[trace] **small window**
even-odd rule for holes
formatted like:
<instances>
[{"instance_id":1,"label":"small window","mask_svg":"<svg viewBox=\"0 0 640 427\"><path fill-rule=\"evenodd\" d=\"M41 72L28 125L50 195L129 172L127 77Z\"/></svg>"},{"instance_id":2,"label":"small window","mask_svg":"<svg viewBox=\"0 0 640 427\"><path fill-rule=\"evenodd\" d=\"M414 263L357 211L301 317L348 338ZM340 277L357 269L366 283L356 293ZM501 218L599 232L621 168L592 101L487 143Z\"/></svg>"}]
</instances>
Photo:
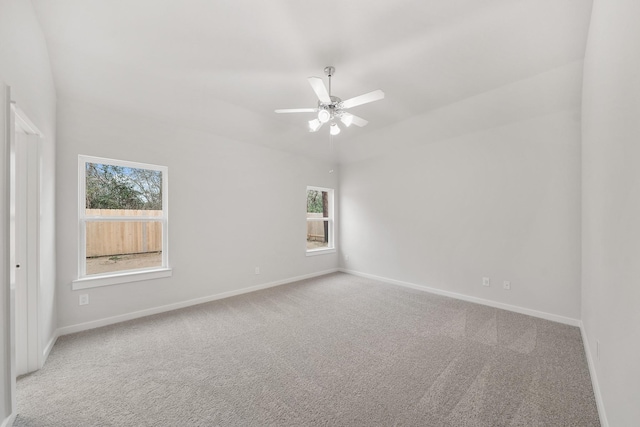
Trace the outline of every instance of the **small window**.
<instances>
[{"instance_id":1,"label":"small window","mask_svg":"<svg viewBox=\"0 0 640 427\"><path fill-rule=\"evenodd\" d=\"M325 188L313 187L307 187L307 242L306 247L308 255L331 252L335 252L333 202L334 190Z\"/></svg>"},{"instance_id":2,"label":"small window","mask_svg":"<svg viewBox=\"0 0 640 427\"><path fill-rule=\"evenodd\" d=\"M153 272L168 268L167 167L132 162L83 156L79 156L79 255L79 280L73 283L88 279L99 279L129 274ZM74 286L74 289L96 286ZM121 280L116 283L121 283L130 280Z\"/></svg>"}]
</instances>

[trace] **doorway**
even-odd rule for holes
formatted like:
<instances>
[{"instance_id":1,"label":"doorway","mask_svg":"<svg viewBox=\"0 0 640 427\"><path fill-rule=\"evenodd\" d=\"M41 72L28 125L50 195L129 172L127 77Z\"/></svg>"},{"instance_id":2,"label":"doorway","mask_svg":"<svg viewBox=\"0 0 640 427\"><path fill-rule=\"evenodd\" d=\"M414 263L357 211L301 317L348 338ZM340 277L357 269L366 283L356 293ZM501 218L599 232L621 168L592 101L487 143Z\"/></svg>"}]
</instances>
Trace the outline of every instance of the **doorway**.
<instances>
[{"instance_id":1,"label":"doorway","mask_svg":"<svg viewBox=\"0 0 640 427\"><path fill-rule=\"evenodd\" d=\"M13 104L15 121L14 134L14 166L11 176L11 181L14 211L15 231L12 247L15 258L15 336L15 349L16 375L19 376L39 369L41 364L41 354L39 340L38 307L39 273L39 210L40 188L40 152L41 134L21 109Z\"/></svg>"}]
</instances>

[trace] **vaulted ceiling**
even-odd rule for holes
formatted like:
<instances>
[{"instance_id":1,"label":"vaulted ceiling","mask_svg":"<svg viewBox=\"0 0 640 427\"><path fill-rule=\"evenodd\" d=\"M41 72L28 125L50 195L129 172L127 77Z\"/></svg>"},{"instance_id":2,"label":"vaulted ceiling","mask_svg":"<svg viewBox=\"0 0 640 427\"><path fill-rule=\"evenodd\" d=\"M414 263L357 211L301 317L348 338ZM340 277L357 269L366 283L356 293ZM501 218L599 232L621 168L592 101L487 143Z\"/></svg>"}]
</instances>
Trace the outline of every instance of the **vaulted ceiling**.
<instances>
[{"instance_id":1,"label":"vaulted ceiling","mask_svg":"<svg viewBox=\"0 0 640 427\"><path fill-rule=\"evenodd\" d=\"M414 117L424 117L443 108L581 60L584 54L591 7L590 0L350 0L346 1L254 0L32 0L47 40L58 97L77 100L133 114L140 114L241 141L336 160L357 160L361 155L349 149L351 142ZM328 129L309 134L306 124L310 114L275 115L273 109L316 106L317 100L306 79L310 76L324 77L323 68L328 65L336 66L331 92L344 99L380 88L387 94L384 100L354 108L352 112L370 121L366 128L348 127L333 142L341 148L330 151ZM569 94L578 106L579 92ZM465 122L455 123L464 132Z\"/></svg>"}]
</instances>

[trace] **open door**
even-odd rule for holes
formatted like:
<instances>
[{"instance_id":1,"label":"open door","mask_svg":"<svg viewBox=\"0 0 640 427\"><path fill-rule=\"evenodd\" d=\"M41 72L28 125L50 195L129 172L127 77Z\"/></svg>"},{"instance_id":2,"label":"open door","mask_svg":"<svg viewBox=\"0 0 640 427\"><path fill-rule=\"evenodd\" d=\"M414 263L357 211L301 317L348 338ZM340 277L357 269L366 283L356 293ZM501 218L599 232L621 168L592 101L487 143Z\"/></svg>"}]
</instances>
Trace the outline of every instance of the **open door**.
<instances>
[{"instance_id":1,"label":"open door","mask_svg":"<svg viewBox=\"0 0 640 427\"><path fill-rule=\"evenodd\" d=\"M15 269L16 273L15 298L15 331L16 375L21 375L38 370L40 366L40 355L38 334L39 244L39 179L39 157L40 133L22 111L14 104L15 128L15 171L11 178L11 185L15 192Z\"/></svg>"}]
</instances>

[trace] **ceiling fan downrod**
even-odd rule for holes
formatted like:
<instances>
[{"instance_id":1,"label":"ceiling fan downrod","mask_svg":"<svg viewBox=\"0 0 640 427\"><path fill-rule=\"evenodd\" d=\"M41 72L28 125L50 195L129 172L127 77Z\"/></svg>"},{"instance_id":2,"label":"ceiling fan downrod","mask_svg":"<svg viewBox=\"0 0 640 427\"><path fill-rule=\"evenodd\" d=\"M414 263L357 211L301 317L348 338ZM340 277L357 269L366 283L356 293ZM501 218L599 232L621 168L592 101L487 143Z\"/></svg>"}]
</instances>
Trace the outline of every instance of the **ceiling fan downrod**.
<instances>
[{"instance_id":1,"label":"ceiling fan downrod","mask_svg":"<svg viewBox=\"0 0 640 427\"><path fill-rule=\"evenodd\" d=\"M332 76L335 72L335 67L331 66L326 66L324 69L325 74L328 76L328 91L330 97L331 95L331 78Z\"/></svg>"}]
</instances>

